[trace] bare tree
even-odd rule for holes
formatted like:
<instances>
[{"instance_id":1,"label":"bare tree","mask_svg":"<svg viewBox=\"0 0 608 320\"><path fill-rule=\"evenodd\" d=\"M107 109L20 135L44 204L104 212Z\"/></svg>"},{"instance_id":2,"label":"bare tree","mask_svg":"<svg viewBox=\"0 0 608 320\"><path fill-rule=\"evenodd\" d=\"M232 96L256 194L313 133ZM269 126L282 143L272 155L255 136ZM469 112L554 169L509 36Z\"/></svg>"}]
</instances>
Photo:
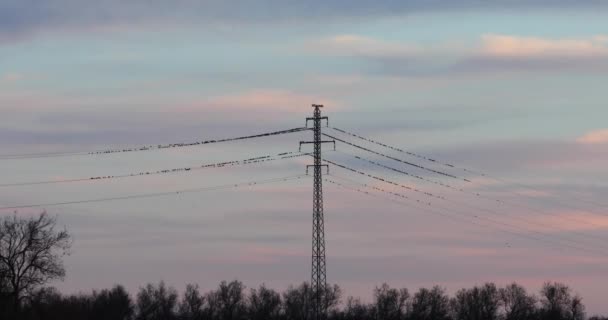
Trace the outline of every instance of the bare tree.
<instances>
[{"instance_id":1,"label":"bare tree","mask_svg":"<svg viewBox=\"0 0 608 320\"><path fill-rule=\"evenodd\" d=\"M279 319L281 308L281 297L279 293L271 289L266 288L265 285L261 285L258 290L252 288L249 296L248 313L248 318L254 320L264 320Z\"/></svg>"},{"instance_id":2,"label":"bare tree","mask_svg":"<svg viewBox=\"0 0 608 320\"><path fill-rule=\"evenodd\" d=\"M286 292L283 293L283 303L284 315L287 319L302 320L307 320L312 318L312 310L314 298L312 289L309 283L305 282L297 287L289 286ZM337 285L331 285L329 283L321 293L322 299L324 300L327 311L330 316L338 312L337 308L341 302L342 292L341 288Z\"/></svg>"},{"instance_id":3,"label":"bare tree","mask_svg":"<svg viewBox=\"0 0 608 320\"><path fill-rule=\"evenodd\" d=\"M493 283L487 283L481 287L474 286L476 287L469 289L463 289L457 292L455 298L453 298L451 302L454 315L456 320L496 320L498 317L499 306L500 302L499 295L499 291Z\"/></svg>"},{"instance_id":4,"label":"bare tree","mask_svg":"<svg viewBox=\"0 0 608 320\"><path fill-rule=\"evenodd\" d=\"M502 308L502 312L504 320L531 320L535 318L536 314L536 303L537 299L532 295L528 295L525 288L515 283L499 289L499 294Z\"/></svg>"},{"instance_id":5,"label":"bare tree","mask_svg":"<svg viewBox=\"0 0 608 320\"><path fill-rule=\"evenodd\" d=\"M9 300L10 294L8 288L8 284L7 271L2 268L0 268L0 316L4 315L7 313L10 306L9 303L8 303L10 299Z\"/></svg>"},{"instance_id":6,"label":"bare tree","mask_svg":"<svg viewBox=\"0 0 608 320\"><path fill-rule=\"evenodd\" d=\"M177 291L171 287L167 287L163 281L161 281L158 286L151 284L147 284L147 286L141 289L137 295L136 304L138 312L137 320L171 320L177 318L176 311L178 299Z\"/></svg>"},{"instance_id":7,"label":"bare tree","mask_svg":"<svg viewBox=\"0 0 608 320\"><path fill-rule=\"evenodd\" d=\"M411 302L411 310L409 314L409 319L414 320L445 320L450 319L449 314L450 308L449 299L444 289L438 286L434 286L432 289L422 288L417 292L415 293Z\"/></svg>"},{"instance_id":8,"label":"bare tree","mask_svg":"<svg viewBox=\"0 0 608 320\"><path fill-rule=\"evenodd\" d=\"M391 288L388 284L384 283L381 287L376 287L374 291L374 301L373 306L376 319L395 320L399 320L404 318L407 312L407 303L410 296L408 291L406 288L400 289Z\"/></svg>"},{"instance_id":9,"label":"bare tree","mask_svg":"<svg viewBox=\"0 0 608 320\"><path fill-rule=\"evenodd\" d=\"M188 284L178 308L179 310L180 319L187 320L202 320L205 316L205 299L200 293L198 285Z\"/></svg>"},{"instance_id":10,"label":"bare tree","mask_svg":"<svg viewBox=\"0 0 608 320\"><path fill-rule=\"evenodd\" d=\"M343 313L343 320L358 320L371 319L373 314L372 307L365 304L361 302L360 298L355 298L351 296L347 298L346 304Z\"/></svg>"},{"instance_id":11,"label":"bare tree","mask_svg":"<svg viewBox=\"0 0 608 320\"><path fill-rule=\"evenodd\" d=\"M338 307L341 302L342 294L342 289L337 285L333 285L327 284L322 296L325 301L327 308L329 314L335 313L338 311Z\"/></svg>"},{"instance_id":12,"label":"bare tree","mask_svg":"<svg viewBox=\"0 0 608 320\"><path fill-rule=\"evenodd\" d=\"M56 217L51 217L43 211L38 217L24 218L18 217L16 213L12 216L0 218L0 274L4 274L6 289L11 297L15 309L19 310L22 300L37 288L54 279L62 279L65 275L62 257L69 253L71 245L71 237L66 230L56 230Z\"/></svg>"},{"instance_id":13,"label":"bare tree","mask_svg":"<svg viewBox=\"0 0 608 320\"><path fill-rule=\"evenodd\" d=\"M284 309L284 314L287 319L300 320L308 320L310 317L312 290L308 283L304 282L298 287L289 286L286 292L283 293Z\"/></svg>"},{"instance_id":14,"label":"bare tree","mask_svg":"<svg viewBox=\"0 0 608 320\"><path fill-rule=\"evenodd\" d=\"M243 283L235 280L229 283L222 281L216 291L211 291L205 296L211 310L213 310L215 318L223 320L235 320L243 318L246 311L246 302L245 287Z\"/></svg>"},{"instance_id":15,"label":"bare tree","mask_svg":"<svg viewBox=\"0 0 608 320\"><path fill-rule=\"evenodd\" d=\"M122 285L115 285L111 290L105 289L99 292L93 291L91 298L91 309L89 319L94 320L127 320L131 319L134 313L134 305L132 300L128 293Z\"/></svg>"},{"instance_id":16,"label":"bare tree","mask_svg":"<svg viewBox=\"0 0 608 320\"><path fill-rule=\"evenodd\" d=\"M571 319L574 320L584 320L585 318L585 307L580 296L576 295L575 295L570 302L570 307Z\"/></svg>"},{"instance_id":17,"label":"bare tree","mask_svg":"<svg viewBox=\"0 0 608 320\"><path fill-rule=\"evenodd\" d=\"M546 282L541 290L541 299L540 301L542 305L541 310L541 319L553 320L572 319L572 312L573 302L570 288L563 284L559 283L554 283ZM579 301L574 305L577 305Z\"/></svg>"}]
</instances>

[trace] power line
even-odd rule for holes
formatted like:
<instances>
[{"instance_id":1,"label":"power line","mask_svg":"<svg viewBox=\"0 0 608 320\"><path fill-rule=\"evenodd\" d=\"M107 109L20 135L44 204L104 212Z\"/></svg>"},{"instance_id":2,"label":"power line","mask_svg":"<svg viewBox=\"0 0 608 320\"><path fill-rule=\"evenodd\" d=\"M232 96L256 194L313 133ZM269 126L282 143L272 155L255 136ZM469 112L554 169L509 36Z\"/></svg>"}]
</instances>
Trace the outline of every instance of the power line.
<instances>
[{"instance_id":1,"label":"power line","mask_svg":"<svg viewBox=\"0 0 608 320\"><path fill-rule=\"evenodd\" d=\"M282 177L264 180L250 181L246 182L205 187L184 189L166 192L150 193L115 197L111 197L72 201L58 202L30 204L14 206L0 207L0 210L13 210L27 208L45 207L89 203L113 201L133 199L147 198L181 194L186 193L202 192L235 188L246 186L252 186L271 183L288 181L300 179L307 176L305 175L296 175L292 176Z\"/></svg>"},{"instance_id":2,"label":"power line","mask_svg":"<svg viewBox=\"0 0 608 320\"><path fill-rule=\"evenodd\" d=\"M334 127L329 127L334 130L362 140L370 142L393 150L424 160L433 163L442 165L449 168L455 168L460 169L467 172L480 175L485 176L485 174L476 172L469 169L463 168L458 167L452 164L440 161L423 155L408 151L392 146L383 143L348 131Z\"/></svg>"},{"instance_id":3,"label":"power line","mask_svg":"<svg viewBox=\"0 0 608 320\"><path fill-rule=\"evenodd\" d=\"M167 169L152 171L144 171L136 173L116 175L97 176L86 178L80 178L56 180L21 182L0 184L0 187L7 187L24 186L65 183L80 182L92 182L104 180L146 176L155 175L181 173L204 169L230 167L240 165L246 165L264 163L272 161L287 159L308 155L308 153L296 154L293 152L283 152L275 155L267 155L249 158L241 160L219 162L217 163L205 164L195 167L187 167Z\"/></svg>"},{"instance_id":4,"label":"power line","mask_svg":"<svg viewBox=\"0 0 608 320\"><path fill-rule=\"evenodd\" d=\"M501 217L503 216L500 212L487 208L485 208L441 196L437 196L431 193L419 190L415 188L408 187L382 177L375 176L365 172L334 162L330 162L329 160L325 160L343 169L387 183L402 188L422 194L422 195L453 203L477 210L482 211ZM523 217L515 216L517 217L509 217L509 218L521 221L527 224L531 224L545 228L554 228L554 226L548 225L540 222L527 219ZM574 230L568 231L580 237L598 239L603 241L607 240L603 237L584 233ZM564 217L558 217L559 219L574 221L592 225L597 227L598 225L588 221L575 219ZM371 163L393 171L402 172L391 167L382 165L372 161L370 161ZM363 160L367 160L367 159L355 156L354 157ZM539 211L543 215L546 213Z\"/></svg>"},{"instance_id":5,"label":"power line","mask_svg":"<svg viewBox=\"0 0 608 320\"><path fill-rule=\"evenodd\" d=\"M497 202L504 203L504 200L495 199L487 197L477 192L467 191L465 189L452 186L452 185L422 177L418 175L413 174L394 168L390 168L390 170L407 175L411 177L438 185L447 188L461 192L465 193L469 193L478 197ZM347 142L347 144L359 149L399 162L407 164L411 164L409 162L396 158L375 151ZM343 153L351 156L363 161L366 161L378 166L389 168L389 167L371 160L361 158L357 156L342 152ZM469 180L466 181L470 182Z\"/></svg>"},{"instance_id":6,"label":"power line","mask_svg":"<svg viewBox=\"0 0 608 320\"><path fill-rule=\"evenodd\" d=\"M517 207L545 215L545 212L529 206L493 198L487 197L479 193L467 191L461 188L456 188L446 184L429 180L389 166L376 162L372 160L341 151L336 151L338 152L355 158L362 161L365 161L379 167L411 177L413 177L449 188L461 192L470 194L494 202L498 202L507 205ZM601 225L585 220L578 219L570 217L557 217L558 219L569 220L569 221L581 223L597 227L602 227ZM442 196L437 196L437 198L454 202L473 208L477 208L481 210L489 210L491 209L482 209L478 207L448 199ZM604 237L594 235L584 234L574 231L572 233L578 233L586 237L591 237L599 239L606 240ZM493 212L496 213L495 211L491 210Z\"/></svg>"},{"instance_id":7,"label":"power line","mask_svg":"<svg viewBox=\"0 0 608 320\"><path fill-rule=\"evenodd\" d=\"M378 162L365 158L345 152L340 150L335 150L338 152L352 157L356 159L370 163L377 166L382 167L401 174L420 180L454 190L459 191L465 191L461 188L455 187L451 185L444 183L440 181L436 181L422 177L422 176L410 173L406 171L387 166Z\"/></svg>"},{"instance_id":8,"label":"power line","mask_svg":"<svg viewBox=\"0 0 608 320\"><path fill-rule=\"evenodd\" d=\"M389 194L392 196L394 196L405 199L413 200L404 195L392 192L379 187L358 182L358 181L351 179L338 175L331 173L329 176L357 185L370 189ZM383 196L355 187L350 187L338 182L334 181L330 179L326 179L326 181L333 184L349 190L355 191L374 197L385 200L391 201L405 206L409 206L410 205L387 196ZM423 211L427 211L433 214L437 214L458 222L462 222L449 214L440 211L436 211L429 209L431 205L430 203L421 203L422 206L416 206ZM484 227L487 225L480 224L474 221L468 221L471 223Z\"/></svg>"},{"instance_id":9,"label":"power line","mask_svg":"<svg viewBox=\"0 0 608 320\"><path fill-rule=\"evenodd\" d=\"M481 216L475 215L472 218L486 220L494 225L484 225L465 219L468 223L472 223L484 227L490 227L519 237L523 237L537 241L547 242L559 246L559 248L567 247L573 249L590 253L597 255L597 254L608 257L608 253L600 250L594 250L563 242L554 240L550 238L543 238L524 233L515 231L501 227L502 226L514 229L522 229L520 227ZM395 196L392 192L383 189L378 187L357 182L353 180L341 177L331 173L330 176L339 178L353 182L366 188L370 188L377 191L386 193ZM433 210L431 205L427 206L413 205L416 207L424 211L444 216L448 215L444 212ZM457 215L469 216L469 214L453 211L450 212ZM370 195L370 193L362 191L359 189L355 189L351 191L355 191ZM394 200L404 206L411 206L408 204ZM409 198L400 196L400 197L409 200L413 200Z\"/></svg>"},{"instance_id":10,"label":"power line","mask_svg":"<svg viewBox=\"0 0 608 320\"><path fill-rule=\"evenodd\" d=\"M208 140L198 141L186 143L181 143L161 144L119 149L109 149L92 151L74 152L58 152L38 153L22 154L0 155L0 160L31 159L39 158L60 157L72 156L95 155L135 152L176 148L187 147L211 144L235 141L249 139L259 138L285 134L295 133L310 130L307 128L302 127L298 128L295 128L258 134L228 138Z\"/></svg>"},{"instance_id":11,"label":"power line","mask_svg":"<svg viewBox=\"0 0 608 320\"><path fill-rule=\"evenodd\" d=\"M377 176L373 175L367 173L335 162L328 160L324 160L338 167L378 181L402 188L410 191L414 191L413 189L395 182L382 177ZM464 205L474 209L488 212L495 215L500 216L498 212L491 210L470 205L466 204ZM411 199L406 196L399 194L400 197L420 203L428 204L429 206L434 205L430 202L426 203L417 199ZM543 227L547 227L548 226L535 222L526 221L523 217L518 219L526 222L524 223L539 225ZM449 201L458 204L463 204L457 201L444 198L438 198L445 201ZM546 235L539 231L527 228L527 230L544 235ZM580 234L586 237L590 235L580 233L575 231L574 233ZM420 192L426 195L434 197L432 194L427 194ZM508 225L514 227L519 227L511 224L507 224ZM388 192L394 195L398 195L393 192ZM578 243L576 240L569 240L573 242ZM500 223L506 224L506 223L500 221ZM372 188L376 188L373 185ZM455 208L449 208L452 210ZM602 237L601 240L605 240ZM550 234L547 236L551 236Z\"/></svg>"},{"instance_id":12,"label":"power line","mask_svg":"<svg viewBox=\"0 0 608 320\"><path fill-rule=\"evenodd\" d=\"M538 213L545 214L545 212L532 207L523 205L519 203L510 202L486 196L478 192L468 191L462 188L458 188L442 182L432 180L400 170L383 165L376 162L359 157L362 161L367 161L375 165L381 166L400 173L419 179L464 193L469 193L475 196L491 201L524 209L533 211ZM411 163L394 157L392 157L384 154L343 140L341 140L330 135L325 135L354 147L395 161L407 164ZM563 217L561 218L581 223L599 226L599 225L591 222L570 217ZM604 216L608 216L608 214L601 212L594 212ZM471 181L464 179L468 182Z\"/></svg>"},{"instance_id":13,"label":"power line","mask_svg":"<svg viewBox=\"0 0 608 320\"><path fill-rule=\"evenodd\" d=\"M538 191L544 191L515 181L502 178L483 172L455 165L451 163L439 160L423 155L409 151L374 140L370 138L364 137L355 133L334 127L330 127L331 129L348 135L401 153L450 168L461 170L465 172L484 177L503 183L509 183L529 190ZM577 201L594 205L597 207L604 209L608 206L605 204L597 202L592 200L576 197L570 194L566 196L566 197ZM526 195L515 191L509 191L510 193L526 197ZM558 202L559 203L569 205L566 203Z\"/></svg>"},{"instance_id":14,"label":"power line","mask_svg":"<svg viewBox=\"0 0 608 320\"><path fill-rule=\"evenodd\" d=\"M335 140L351 146L377 155L399 162L403 163L410 166L443 176L458 180L462 180L462 181L470 183L471 181L465 178L460 177L444 172L440 171L430 168L408 161L393 157L376 151L341 139L328 134L322 134L327 137L331 138Z\"/></svg>"},{"instance_id":15,"label":"power line","mask_svg":"<svg viewBox=\"0 0 608 320\"><path fill-rule=\"evenodd\" d=\"M441 197L436 195L419 190L415 188L397 183L387 179L366 173L350 167L324 158L324 161L338 167L370 178L386 183L405 189L426 195L435 198L441 199Z\"/></svg>"}]
</instances>

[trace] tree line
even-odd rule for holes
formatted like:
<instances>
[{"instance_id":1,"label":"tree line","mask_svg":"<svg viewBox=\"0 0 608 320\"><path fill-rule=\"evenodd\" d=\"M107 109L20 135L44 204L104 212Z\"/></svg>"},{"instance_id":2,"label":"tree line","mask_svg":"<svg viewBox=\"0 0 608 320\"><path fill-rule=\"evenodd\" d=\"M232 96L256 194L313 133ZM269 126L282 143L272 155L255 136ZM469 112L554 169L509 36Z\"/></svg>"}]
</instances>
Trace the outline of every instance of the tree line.
<instances>
[{"instance_id":1,"label":"tree line","mask_svg":"<svg viewBox=\"0 0 608 320\"><path fill-rule=\"evenodd\" d=\"M162 282L155 284L147 284L132 296L121 286L79 294L65 295L46 285L51 280L66 276L61 257L69 252L71 238L68 231L56 229L56 219L43 213L37 217L20 218L16 215L0 218L0 319L42 320L46 319L137 320L311 320L312 289L308 283L288 287L285 291L279 292L264 285L248 290L241 281L222 282L215 289L203 293L197 284L189 284L182 293ZM573 293L568 286L555 282L547 282L537 294L529 294L525 288L515 283L502 287L489 283L461 290L450 296L443 287L421 288L411 293L407 288L394 288L386 284L376 287L369 303L351 296L344 296L339 285L327 286L322 294L328 306L328 320L568 320L586 320L585 308L581 297ZM593 316L589 320L608 320L608 317Z\"/></svg>"},{"instance_id":2,"label":"tree line","mask_svg":"<svg viewBox=\"0 0 608 320\"><path fill-rule=\"evenodd\" d=\"M189 284L181 294L163 282L143 286L133 298L120 284L108 289L73 295L63 295L53 288L39 288L27 296L17 313L10 313L10 302L4 314L7 319L22 319L27 320L50 319L78 320L82 319L99 320L293 320L310 320L311 288L308 283L289 287L282 293L262 285L249 291L240 281L222 281L216 289L202 293L197 285ZM386 284L376 287L370 303L364 303L359 298L349 297L343 299L340 287L336 285L326 288L325 297L328 302L328 320L526 320L586 320L581 298L573 294L567 286L559 283L546 283L538 295L529 295L521 285L513 284L499 288L495 284L487 283L481 286L460 290L450 297L442 287L422 288L412 293L406 288L393 288ZM588 319L601 320L608 319L596 316Z\"/></svg>"}]
</instances>

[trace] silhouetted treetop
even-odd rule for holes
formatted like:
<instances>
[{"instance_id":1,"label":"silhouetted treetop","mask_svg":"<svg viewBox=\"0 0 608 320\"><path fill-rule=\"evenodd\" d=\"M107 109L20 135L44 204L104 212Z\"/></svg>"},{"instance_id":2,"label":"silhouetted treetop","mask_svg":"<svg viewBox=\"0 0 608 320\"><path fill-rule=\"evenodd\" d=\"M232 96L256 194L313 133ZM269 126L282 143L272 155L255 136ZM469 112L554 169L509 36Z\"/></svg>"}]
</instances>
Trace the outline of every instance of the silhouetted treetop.
<instances>
[{"instance_id":1,"label":"silhouetted treetop","mask_svg":"<svg viewBox=\"0 0 608 320\"><path fill-rule=\"evenodd\" d=\"M15 309L19 309L23 299L28 297L34 290L51 280L65 277L65 272L62 257L68 253L71 246L71 238L66 230L56 230L56 219L44 212L36 217L22 218L15 214L0 218L0 271L2 291L9 296Z\"/></svg>"}]
</instances>

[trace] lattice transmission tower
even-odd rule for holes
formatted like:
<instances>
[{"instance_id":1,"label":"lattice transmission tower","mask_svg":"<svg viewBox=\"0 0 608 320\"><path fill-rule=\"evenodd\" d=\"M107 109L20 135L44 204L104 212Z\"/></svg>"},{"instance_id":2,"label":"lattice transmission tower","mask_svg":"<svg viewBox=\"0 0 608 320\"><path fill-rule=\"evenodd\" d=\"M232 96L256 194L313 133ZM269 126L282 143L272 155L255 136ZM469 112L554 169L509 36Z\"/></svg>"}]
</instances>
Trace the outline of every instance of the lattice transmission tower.
<instances>
[{"instance_id":1,"label":"lattice transmission tower","mask_svg":"<svg viewBox=\"0 0 608 320\"><path fill-rule=\"evenodd\" d=\"M335 149L335 141L325 141L321 139L321 126L322 120L328 121L328 117L321 117L321 111L322 105L313 104L314 112L313 116L306 119L307 128L309 121L313 121L313 141L300 141L300 149L302 144L313 144L313 153L314 163L306 167L307 175L309 167L313 167L313 213L312 236L312 266L311 279L312 301L311 309L313 320L322 320L326 318L327 310L327 305L326 292L327 288L326 273L326 259L325 246L324 223L323 201L322 178L322 170L324 166L329 170L328 165L322 164L322 144L327 143L333 143Z\"/></svg>"}]
</instances>

